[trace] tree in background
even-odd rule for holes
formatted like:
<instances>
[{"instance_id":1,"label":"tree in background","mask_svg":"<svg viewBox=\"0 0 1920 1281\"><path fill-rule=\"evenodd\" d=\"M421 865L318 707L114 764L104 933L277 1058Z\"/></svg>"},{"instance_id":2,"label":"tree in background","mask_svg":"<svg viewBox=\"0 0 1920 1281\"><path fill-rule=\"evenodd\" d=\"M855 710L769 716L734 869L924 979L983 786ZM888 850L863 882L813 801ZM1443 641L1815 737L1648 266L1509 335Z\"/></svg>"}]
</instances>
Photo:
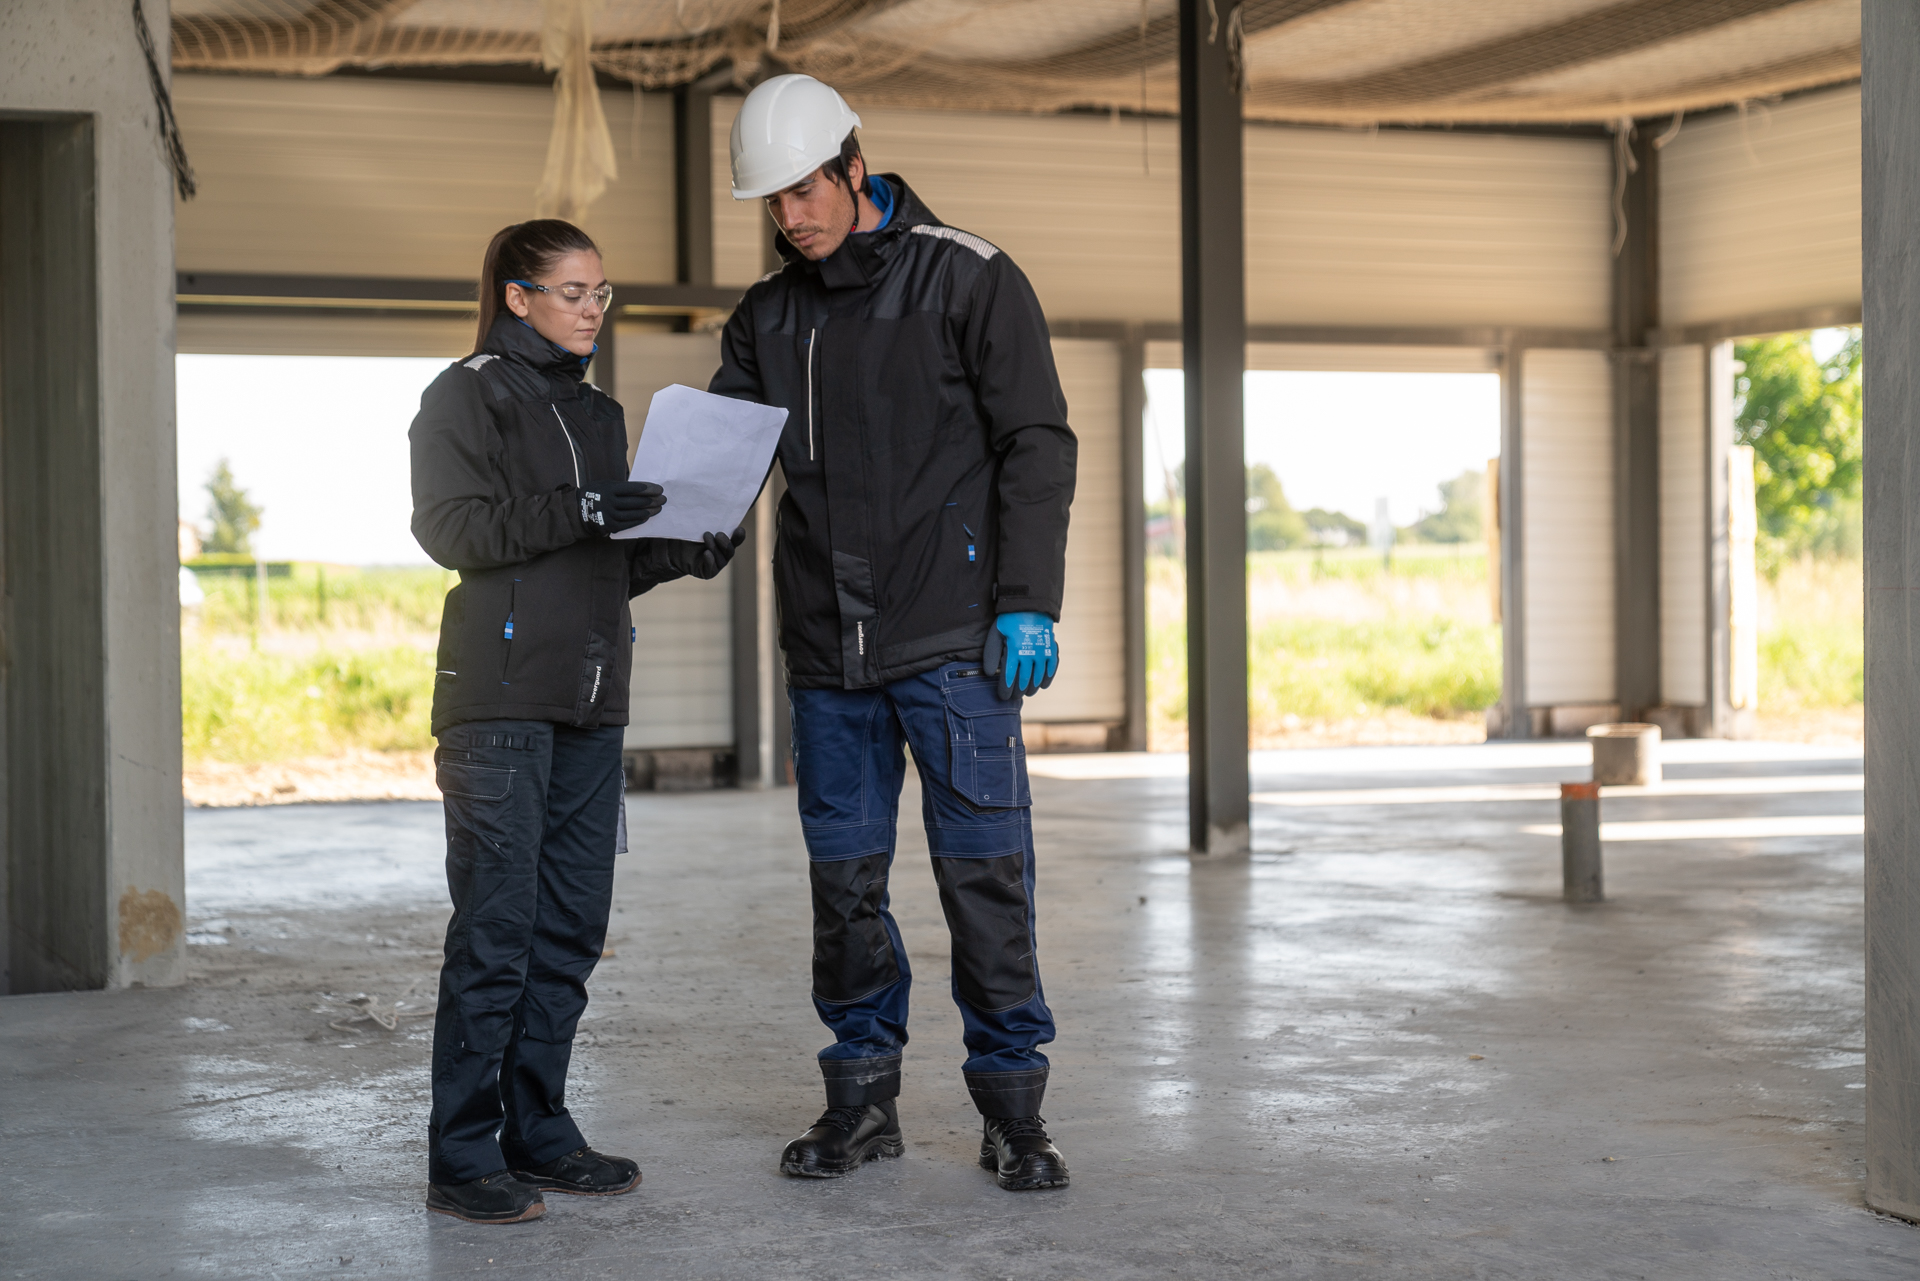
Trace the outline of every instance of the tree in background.
<instances>
[{"instance_id":1,"label":"tree in background","mask_svg":"<svg viewBox=\"0 0 1920 1281\"><path fill-rule=\"evenodd\" d=\"M227 459L221 458L204 486L211 498L207 512L210 529L202 545L203 553L251 555L251 537L260 527L263 510L249 499L247 492L238 486Z\"/></svg>"},{"instance_id":2,"label":"tree in background","mask_svg":"<svg viewBox=\"0 0 1920 1281\"><path fill-rule=\"evenodd\" d=\"M1247 490L1247 545L1249 550L1280 550L1306 545L1311 537L1307 523L1289 504L1280 481L1267 464L1256 464L1246 470Z\"/></svg>"},{"instance_id":3,"label":"tree in background","mask_svg":"<svg viewBox=\"0 0 1920 1281\"><path fill-rule=\"evenodd\" d=\"M1342 512L1315 507L1302 513L1313 543L1318 546L1360 546L1365 544L1368 531L1366 524Z\"/></svg>"},{"instance_id":4,"label":"tree in background","mask_svg":"<svg viewBox=\"0 0 1920 1281\"><path fill-rule=\"evenodd\" d=\"M1404 540L1411 542L1436 543L1467 543L1480 541L1484 535L1484 515L1486 492L1486 479L1484 470L1470 469L1451 480L1440 482L1438 487L1442 502L1440 511L1423 516L1403 531Z\"/></svg>"},{"instance_id":5,"label":"tree in background","mask_svg":"<svg viewBox=\"0 0 1920 1281\"><path fill-rule=\"evenodd\" d=\"M1804 555L1854 555L1859 551L1862 480L1861 334L1856 328L1836 354L1823 362L1815 357L1808 332L1785 334L1737 345L1735 355L1745 365L1736 382L1736 441L1754 446L1758 536L1755 557L1770 576L1785 562Z\"/></svg>"}]
</instances>

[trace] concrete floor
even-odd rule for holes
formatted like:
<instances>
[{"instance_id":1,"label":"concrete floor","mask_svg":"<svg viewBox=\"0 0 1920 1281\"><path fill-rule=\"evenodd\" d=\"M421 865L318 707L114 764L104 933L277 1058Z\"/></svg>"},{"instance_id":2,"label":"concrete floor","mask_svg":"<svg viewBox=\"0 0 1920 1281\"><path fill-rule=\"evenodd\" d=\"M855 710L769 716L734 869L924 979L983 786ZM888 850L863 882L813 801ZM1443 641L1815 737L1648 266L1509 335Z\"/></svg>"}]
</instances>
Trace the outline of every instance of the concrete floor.
<instances>
[{"instance_id":1,"label":"concrete floor","mask_svg":"<svg viewBox=\"0 0 1920 1281\"><path fill-rule=\"evenodd\" d=\"M90 1277L349 1275L651 1276L1911 1278L1920 1270L1920 1231L1862 1208L1861 847L1858 755L1817 748L1674 742L1666 752L1678 795L1608 799L1609 822L1679 824L1618 830L1607 848L1607 905L1572 910L1558 901L1558 861L1554 803L1510 788L1582 777L1578 744L1298 751L1256 758L1259 791L1323 794L1258 805L1257 855L1217 861L1188 859L1179 758L1045 758L1035 785L1043 969L1061 1028L1047 1117L1075 1172L1066 1192L1004 1195L974 1163L978 1129L959 1078L958 1020L946 995L946 941L919 833L906 836L894 897L922 988L901 1107L908 1155L831 1183L783 1179L775 1157L820 1108L803 854L789 792L633 796L612 936L578 1045L571 1103L593 1142L642 1161L645 1184L620 1200L551 1199L545 1220L508 1229L467 1226L422 1211L428 1021L333 1031L357 993L428 1009L444 915L435 804L319 806L188 813L193 987L0 1000L1 1143L7 1155L0 1274ZM1729 816L1770 822L1735 839L1709 823Z\"/></svg>"}]
</instances>

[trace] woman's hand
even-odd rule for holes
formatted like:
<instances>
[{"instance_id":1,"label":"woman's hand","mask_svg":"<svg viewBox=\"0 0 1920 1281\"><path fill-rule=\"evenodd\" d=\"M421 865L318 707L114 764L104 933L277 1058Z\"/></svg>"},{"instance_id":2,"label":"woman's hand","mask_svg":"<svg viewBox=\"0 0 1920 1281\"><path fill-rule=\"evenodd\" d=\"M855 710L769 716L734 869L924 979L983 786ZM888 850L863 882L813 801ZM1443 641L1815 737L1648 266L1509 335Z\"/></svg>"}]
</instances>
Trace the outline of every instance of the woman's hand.
<instances>
[{"instance_id":1,"label":"woman's hand","mask_svg":"<svg viewBox=\"0 0 1920 1281\"><path fill-rule=\"evenodd\" d=\"M659 512L666 501L662 487L651 482L635 481L615 481L581 491L581 515L589 537L602 537L643 524Z\"/></svg>"}]
</instances>

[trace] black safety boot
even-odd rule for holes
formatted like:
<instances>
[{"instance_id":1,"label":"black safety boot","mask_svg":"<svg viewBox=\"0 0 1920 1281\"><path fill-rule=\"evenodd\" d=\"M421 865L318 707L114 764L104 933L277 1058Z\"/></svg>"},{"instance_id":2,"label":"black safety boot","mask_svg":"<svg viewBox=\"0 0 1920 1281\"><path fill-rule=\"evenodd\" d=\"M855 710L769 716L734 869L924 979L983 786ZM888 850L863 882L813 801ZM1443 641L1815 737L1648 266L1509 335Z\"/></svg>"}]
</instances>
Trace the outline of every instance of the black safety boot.
<instances>
[{"instance_id":1,"label":"black safety boot","mask_svg":"<svg viewBox=\"0 0 1920 1281\"><path fill-rule=\"evenodd\" d=\"M1047 1135L1042 1117L986 1118L980 1154L980 1166L994 1172L1000 1188L1011 1191L1041 1190L1069 1186L1069 1172L1064 1158Z\"/></svg>"},{"instance_id":2,"label":"black safety boot","mask_svg":"<svg viewBox=\"0 0 1920 1281\"><path fill-rule=\"evenodd\" d=\"M478 1179L458 1184L428 1184L427 1207L431 1211L475 1223L500 1224L526 1222L542 1216L545 1208L542 1194L538 1188L520 1181L506 1169Z\"/></svg>"},{"instance_id":3,"label":"black safety boot","mask_svg":"<svg viewBox=\"0 0 1920 1281\"><path fill-rule=\"evenodd\" d=\"M628 1192L641 1182L641 1173L637 1163L629 1159L607 1156L586 1146L541 1165L532 1165L512 1171L515 1178L537 1189L547 1189L574 1195L607 1196Z\"/></svg>"},{"instance_id":4,"label":"black safety boot","mask_svg":"<svg viewBox=\"0 0 1920 1281\"><path fill-rule=\"evenodd\" d=\"M800 1177L824 1178L845 1176L869 1160L902 1156L904 1148L894 1099L872 1104L829 1108L804 1135L786 1145L779 1167L783 1173Z\"/></svg>"}]
</instances>

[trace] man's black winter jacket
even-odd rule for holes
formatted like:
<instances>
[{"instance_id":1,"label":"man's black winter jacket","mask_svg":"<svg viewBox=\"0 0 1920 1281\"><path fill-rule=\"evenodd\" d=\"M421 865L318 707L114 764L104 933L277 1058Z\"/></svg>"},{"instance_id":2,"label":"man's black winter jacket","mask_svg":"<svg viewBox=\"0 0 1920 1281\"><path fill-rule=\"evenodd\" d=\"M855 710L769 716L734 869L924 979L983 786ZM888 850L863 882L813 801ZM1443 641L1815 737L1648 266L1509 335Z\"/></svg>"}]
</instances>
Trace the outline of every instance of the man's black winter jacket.
<instances>
[{"instance_id":1,"label":"man's black winter jacket","mask_svg":"<svg viewBox=\"0 0 1920 1281\"><path fill-rule=\"evenodd\" d=\"M950 661L978 658L996 612L1039 611L1059 618L1076 450L1041 308L1026 277L1001 250L978 237L942 224L895 174L886 175L896 194L891 220L878 232L851 235L835 253L815 264L780 242L787 264L749 290L723 332L723 363L709 390L790 410L777 454L786 480L776 558L782 641L792 684L808 688L865 688L917 674Z\"/></svg>"},{"instance_id":2,"label":"man's black winter jacket","mask_svg":"<svg viewBox=\"0 0 1920 1281\"><path fill-rule=\"evenodd\" d=\"M680 574L666 567L661 540L588 538L579 490L626 477L627 440L621 406L584 380L584 363L507 313L494 324L480 353L447 369L427 388L410 431L414 536L436 562L461 574L444 605L431 731L464 721L495 719L543 720L582 726L626 725L632 648L631 597Z\"/></svg>"}]
</instances>

